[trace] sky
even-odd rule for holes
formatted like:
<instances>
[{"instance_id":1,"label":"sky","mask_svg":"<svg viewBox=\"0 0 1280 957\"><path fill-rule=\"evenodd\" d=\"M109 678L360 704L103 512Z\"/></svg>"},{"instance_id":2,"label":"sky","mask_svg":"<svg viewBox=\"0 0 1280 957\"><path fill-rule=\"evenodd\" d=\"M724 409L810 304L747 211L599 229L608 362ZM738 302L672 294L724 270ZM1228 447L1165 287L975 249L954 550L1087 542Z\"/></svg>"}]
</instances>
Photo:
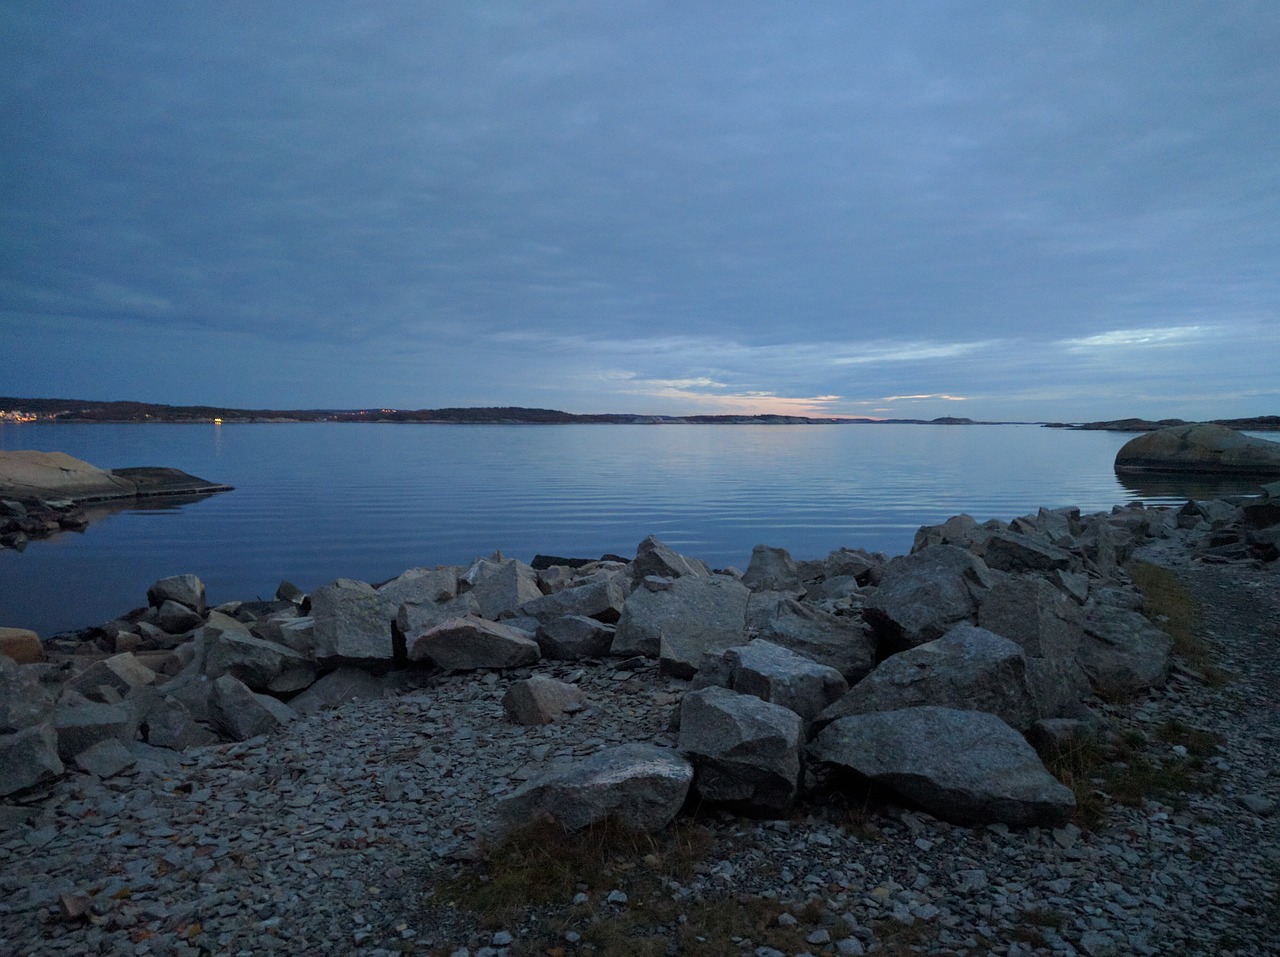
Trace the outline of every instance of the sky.
<instances>
[{"instance_id":1,"label":"sky","mask_svg":"<svg viewBox=\"0 0 1280 957\"><path fill-rule=\"evenodd\" d=\"M752 413L1038 421L1280 415L1280 3L1262 2L714 2L431 0L301 4L6 0L0 14L0 394L268 408L527 406L579 412Z\"/></svg>"}]
</instances>

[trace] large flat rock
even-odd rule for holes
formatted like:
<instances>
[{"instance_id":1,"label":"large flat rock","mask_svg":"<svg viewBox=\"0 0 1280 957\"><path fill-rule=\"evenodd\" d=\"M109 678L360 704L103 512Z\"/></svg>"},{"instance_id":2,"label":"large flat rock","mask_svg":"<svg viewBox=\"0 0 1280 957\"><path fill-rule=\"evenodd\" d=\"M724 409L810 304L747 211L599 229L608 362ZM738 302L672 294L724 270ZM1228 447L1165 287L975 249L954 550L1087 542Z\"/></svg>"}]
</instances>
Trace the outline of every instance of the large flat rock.
<instances>
[{"instance_id":1,"label":"large flat rock","mask_svg":"<svg viewBox=\"0 0 1280 957\"><path fill-rule=\"evenodd\" d=\"M204 494L231 489L227 486L207 481L176 469L152 467L105 470L61 452L19 450L0 452L0 496L22 499L66 499L81 503L118 500L164 495Z\"/></svg>"}]
</instances>

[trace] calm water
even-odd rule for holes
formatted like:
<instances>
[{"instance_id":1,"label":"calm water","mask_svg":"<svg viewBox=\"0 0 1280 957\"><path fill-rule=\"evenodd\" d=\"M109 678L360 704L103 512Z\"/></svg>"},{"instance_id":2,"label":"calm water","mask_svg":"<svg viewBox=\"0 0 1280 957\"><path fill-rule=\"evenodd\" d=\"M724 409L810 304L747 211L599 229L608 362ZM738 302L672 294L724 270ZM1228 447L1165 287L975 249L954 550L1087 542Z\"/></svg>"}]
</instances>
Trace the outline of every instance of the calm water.
<instances>
[{"instance_id":1,"label":"calm water","mask_svg":"<svg viewBox=\"0 0 1280 957\"><path fill-rule=\"evenodd\" d=\"M528 561L537 553L593 557L609 551L628 557L648 533L715 566L745 566L754 543L786 547L799 558L821 557L841 545L895 553L908 551L916 528L959 513L1007 519L1047 506L1077 505L1090 512L1135 499L1178 501L1214 493L1180 486L1126 488L1111 470L1115 452L1130 436L1021 426L446 426L349 424L139 425L0 425L0 449L60 450L102 467L173 466L237 490L176 508L117 511L86 530L32 543L24 552L0 551L0 624L34 628L44 635L101 622L145 602L146 586L160 577L192 571L205 581L211 602L272 596L282 578L309 590L340 576L378 582L417 565L460 564L497 549Z\"/></svg>"}]
</instances>

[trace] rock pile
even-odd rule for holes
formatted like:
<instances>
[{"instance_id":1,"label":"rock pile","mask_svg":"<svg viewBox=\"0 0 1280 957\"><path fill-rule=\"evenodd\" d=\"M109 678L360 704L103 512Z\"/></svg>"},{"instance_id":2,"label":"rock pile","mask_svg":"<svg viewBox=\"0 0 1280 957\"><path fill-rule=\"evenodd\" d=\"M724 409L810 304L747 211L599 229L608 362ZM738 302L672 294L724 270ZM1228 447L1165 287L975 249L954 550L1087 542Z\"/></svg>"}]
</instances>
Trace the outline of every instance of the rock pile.
<instances>
[{"instance_id":1,"label":"rock pile","mask_svg":"<svg viewBox=\"0 0 1280 957\"><path fill-rule=\"evenodd\" d=\"M672 679L693 681L670 720L680 735L668 762L687 765L691 795L756 815L784 815L799 797L874 781L945 820L1060 825L1073 811L1072 793L1054 782L1026 741L1090 736L1102 724L1084 703L1091 694L1126 695L1163 683L1169 670L1170 639L1139 612L1140 600L1121 569L1137 544L1192 530L1205 561L1274 560L1280 533L1280 488L1271 485L1259 499L1194 503L1177 510L1125 507L1092 516L1065 508L983 525L964 515L919 531L910 555L893 558L843 548L823 560L796 561L783 550L759 546L745 572L713 570L649 537L631 562L610 559L535 568L497 553L465 567L418 568L377 586L342 578L307 595L285 582L271 602L233 602L209 609L201 581L187 574L154 583L146 608L80 634L45 642L47 662L33 661L31 634L0 636L13 656L0 658L0 797L38 788L75 766L104 774L127 760L122 742L181 751L220 740L245 741L355 697L378 696L396 675L536 668L539 662L612 660L622 670L652 659ZM506 694L507 719L524 725L555 721L587 706L576 689L536 673ZM518 799L553 817L587 799L534 801ZM667 810L644 820L670 819L690 794L670 787ZM609 771L603 775L625 789L644 775ZM599 815L614 813L628 798L600 799ZM530 792L553 784L533 780Z\"/></svg>"}]
</instances>

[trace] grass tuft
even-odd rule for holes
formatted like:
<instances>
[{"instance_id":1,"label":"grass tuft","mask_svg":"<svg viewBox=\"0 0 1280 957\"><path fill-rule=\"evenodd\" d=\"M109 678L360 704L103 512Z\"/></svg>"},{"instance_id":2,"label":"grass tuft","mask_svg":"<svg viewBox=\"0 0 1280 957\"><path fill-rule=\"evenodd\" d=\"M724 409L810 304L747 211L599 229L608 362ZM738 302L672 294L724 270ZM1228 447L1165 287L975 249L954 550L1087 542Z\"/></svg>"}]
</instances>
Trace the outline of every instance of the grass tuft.
<instances>
[{"instance_id":1,"label":"grass tuft","mask_svg":"<svg viewBox=\"0 0 1280 957\"><path fill-rule=\"evenodd\" d=\"M1126 571L1143 596L1144 610L1148 617L1170 636L1174 654L1180 658L1186 667L1202 675L1210 687L1221 687L1229 681L1229 675L1215 664L1211 646L1198 634L1203 625L1203 614L1198 602L1176 574L1168 569L1145 561L1135 560L1128 564Z\"/></svg>"}]
</instances>

